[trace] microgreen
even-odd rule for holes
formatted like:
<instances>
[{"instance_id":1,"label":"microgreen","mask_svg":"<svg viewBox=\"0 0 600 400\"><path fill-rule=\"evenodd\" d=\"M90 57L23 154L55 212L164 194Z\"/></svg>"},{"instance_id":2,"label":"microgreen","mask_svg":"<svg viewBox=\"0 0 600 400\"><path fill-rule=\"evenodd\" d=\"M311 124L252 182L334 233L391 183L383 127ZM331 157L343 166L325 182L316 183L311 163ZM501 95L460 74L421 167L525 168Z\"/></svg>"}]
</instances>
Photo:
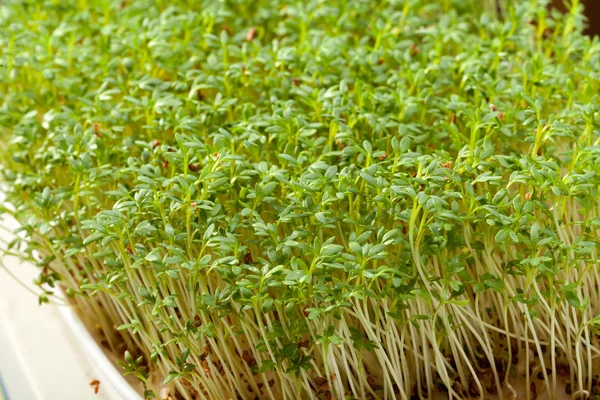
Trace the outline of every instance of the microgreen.
<instances>
[{"instance_id":1,"label":"microgreen","mask_svg":"<svg viewBox=\"0 0 600 400\"><path fill-rule=\"evenodd\" d=\"M483 2L474 0L314 1L242 1L82 0L62 2L6 0L0 6L0 174L7 198L2 210L20 221L19 236L4 249L40 266L39 285L47 302L54 286L62 285L73 304L98 326L108 347L123 354L122 371L143 381L146 398L158 397L162 383L183 399L344 399L429 397L433 391L446 391L451 398L515 395L514 376L525 375L529 399L544 391L555 397L565 370L570 390L580 398L600 395L597 376L600 372L600 40L585 37L581 4L573 0L566 16L547 10L547 1Z\"/></svg>"}]
</instances>

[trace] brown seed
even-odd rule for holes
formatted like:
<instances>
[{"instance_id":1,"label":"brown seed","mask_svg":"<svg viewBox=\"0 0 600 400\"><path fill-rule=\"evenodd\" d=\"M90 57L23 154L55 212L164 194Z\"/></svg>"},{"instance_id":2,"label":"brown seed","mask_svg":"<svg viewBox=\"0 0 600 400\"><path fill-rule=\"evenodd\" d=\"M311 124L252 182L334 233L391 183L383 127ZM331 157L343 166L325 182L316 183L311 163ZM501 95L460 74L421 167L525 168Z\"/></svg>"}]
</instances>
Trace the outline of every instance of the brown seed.
<instances>
[{"instance_id":1,"label":"brown seed","mask_svg":"<svg viewBox=\"0 0 600 400\"><path fill-rule=\"evenodd\" d=\"M489 106L491 111L494 112L498 111L498 109L494 104L490 104Z\"/></svg>"},{"instance_id":2,"label":"brown seed","mask_svg":"<svg viewBox=\"0 0 600 400\"><path fill-rule=\"evenodd\" d=\"M200 166L197 164L188 164L188 169L192 171L193 172L198 172L200 170Z\"/></svg>"},{"instance_id":3,"label":"brown seed","mask_svg":"<svg viewBox=\"0 0 600 400\"><path fill-rule=\"evenodd\" d=\"M452 385L452 389L455 391L464 398L466 397L464 387L463 387L461 382L457 379L455 379Z\"/></svg>"},{"instance_id":4,"label":"brown seed","mask_svg":"<svg viewBox=\"0 0 600 400\"><path fill-rule=\"evenodd\" d=\"M419 50L415 43L411 43L410 50L410 55L413 56L413 57L418 55L419 54Z\"/></svg>"},{"instance_id":5,"label":"brown seed","mask_svg":"<svg viewBox=\"0 0 600 400\"><path fill-rule=\"evenodd\" d=\"M256 29L255 27L251 27L248 31L246 38L247 41L250 42L253 40L256 34Z\"/></svg>"},{"instance_id":6,"label":"brown seed","mask_svg":"<svg viewBox=\"0 0 600 400\"><path fill-rule=\"evenodd\" d=\"M499 120L502 121L503 121L504 117L504 113L502 112L500 112L498 116Z\"/></svg>"},{"instance_id":7,"label":"brown seed","mask_svg":"<svg viewBox=\"0 0 600 400\"><path fill-rule=\"evenodd\" d=\"M100 381L96 379L95 379L90 382L90 387L91 385L94 389L94 393L97 394L98 394L99 391Z\"/></svg>"},{"instance_id":8,"label":"brown seed","mask_svg":"<svg viewBox=\"0 0 600 400\"><path fill-rule=\"evenodd\" d=\"M371 388L374 388L376 386L376 382L374 378L372 376L368 376L367 378L367 382Z\"/></svg>"},{"instance_id":9,"label":"brown seed","mask_svg":"<svg viewBox=\"0 0 600 400\"><path fill-rule=\"evenodd\" d=\"M292 78L292 82L294 85L294 86L298 87L300 84L299 80L297 78L293 77Z\"/></svg>"},{"instance_id":10,"label":"brown seed","mask_svg":"<svg viewBox=\"0 0 600 400\"><path fill-rule=\"evenodd\" d=\"M327 383L327 378L320 376L319 376L315 378L315 381L317 385L321 385L325 383Z\"/></svg>"},{"instance_id":11,"label":"brown seed","mask_svg":"<svg viewBox=\"0 0 600 400\"><path fill-rule=\"evenodd\" d=\"M95 123L93 125L95 135L100 138L104 137L103 136L100 131L100 127L99 124Z\"/></svg>"},{"instance_id":12,"label":"brown seed","mask_svg":"<svg viewBox=\"0 0 600 400\"><path fill-rule=\"evenodd\" d=\"M205 373L210 377L211 375L210 367L208 363L205 359L201 359L200 362L201 365Z\"/></svg>"},{"instance_id":13,"label":"brown seed","mask_svg":"<svg viewBox=\"0 0 600 400\"><path fill-rule=\"evenodd\" d=\"M218 361L214 361L213 364L221 376L225 375L224 374L224 370L223 366L221 362L217 360Z\"/></svg>"},{"instance_id":14,"label":"brown seed","mask_svg":"<svg viewBox=\"0 0 600 400\"><path fill-rule=\"evenodd\" d=\"M153 149L156 149L160 144L160 140L156 139L153 142Z\"/></svg>"},{"instance_id":15,"label":"brown seed","mask_svg":"<svg viewBox=\"0 0 600 400\"><path fill-rule=\"evenodd\" d=\"M202 322L199 316L197 315L196 314L193 318L192 326L196 328L201 326L202 324Z\"/></svg>"},{"instance_id":16,"label":"brown seed","mask_svg":"<svg viewBox=\"0 0 600 400\"><path fill-rule=\"evenodd\" d=\"M166 160L164 160L163 164L163 168L166 169L169 167L169 162Z\"/></svg>"},{"instance_id":17,"label":"brown seed","mask_svg":"<svg viewBox=\"0 0 600 400\"><path fill-rule=\"evenodd\" d=\"M539 373L538 371L537 378L540 380L544 380L544 375L543 371L540 371ZM552 370L550 369L546 369L546 373L549 377L552 373Z\"/></svg>"},{"instance_id":18,"label":"brown seed","mask_svg":"<svg viewBox=\"0 0 600 400\"><path fill-rule=\"evenodd\" d=\"M531 198L531 193L529 192L528 191L525 195L525 200L530 200Z\"/></svg>"},{"instance_id":19,"label":"brown seed","mask_svg":"<svg viewBox=\"0 0 600 400\"><path fill-rule=\"evenodd\" d=\"M274 379L272 379L268 381L269 387L272 387L275 383Z\"/></svg>"},{"instance_id":20,"label":"brown seed","mask_svg":"<svg viewBox=\"0 0 600 400\"><path fill-rule=\"evenodd\" d=\"M252 264L253 262L253 258L251 253L249 251L244 257L244 263L248 265Z\"/></svg>"},{"instance_id":21,"label":"brown seed","mask_svg":"<svg viewBox=\"0 0 600 400\"><path fill-rule=\"evenodd\" d=\"M442 166L443 168L452 169L452 162L450 161L445 162Z\"/></svg>"},{"instance_id":22,"label":"brown seed","mask_svg":"<svg viewBox=\"0 0 600 400\"><path fill-rule=\"evenodd\" d=\"M381 155L377 158L381 161L382 161L386 159L387 159L387 153L385 153Z\"/></svg>"},{"instance_id":23,"label":"brown seed","mask_svg":"<svg viewBox=\"0 0 600 400\"><path fill-rule=\"evenodd\" d=\"M256 363L256 362L255 358L247 351L245 349L242 355L242 359L251 367L255 365Z\"/></svg>"},{"instance_id":24,"label":"brown seed","mask_svg":"<svg viewBox=\"0 0 600 400\"><path fill-rule=\"evenodd\" d=\"M469 395L472 397L480 397L480 392L479 388L476 383L473 377L471 376L469 379Z\"/></svg>"},{"instance_id":25,"label":"brown seed","mask_svg":"<svg viewBox=\"0 0 600 400\"><path fill-rule=\"evenodd\" d=\"M308 348L309 346L309 341L307 340L303 340L305 341L301 341L298 343L298 347L299 349L304 348Z\"/></svg>"},{"instance_id":26,"label":"brown seed","mask_svg":"<svg viewBox=\"0 0 600 400\"><path fill-rule=\"evenodd\" d=\"M536 400L537 398L537 388L535 382L531 382L530 387L530 395L531 400Z\"/></svg>"}]
</instances>

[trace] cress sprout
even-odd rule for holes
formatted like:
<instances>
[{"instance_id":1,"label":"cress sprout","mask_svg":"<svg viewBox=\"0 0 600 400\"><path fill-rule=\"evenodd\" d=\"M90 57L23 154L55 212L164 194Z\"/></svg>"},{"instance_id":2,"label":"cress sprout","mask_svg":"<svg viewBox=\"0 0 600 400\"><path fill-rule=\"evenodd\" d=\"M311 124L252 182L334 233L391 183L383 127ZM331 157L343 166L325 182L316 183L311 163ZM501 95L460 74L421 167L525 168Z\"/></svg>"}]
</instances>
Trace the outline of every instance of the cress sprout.
<instances>
[{"instance_id":1,"label":"cress sprout","mask_svg":"<svg viewBox=\"0 0 600 400\"><path fill-rule=\"evenodd\" d=\"M17 239L3 244L3 251L39 265L40 302L47 302L60 286L109 349L123 355L122 371L143 381L146 398L158 397L164 384L180 399L413 399L445 391L448 398L514 398L517 378L524 378L526 400L545 392L554 399L565 389L575 398L598 398L600 366L600 40L583 36L582 5L573 0L566 15L548 9L545 0L503 2L471 0L309 1L5 0L0 6L0 175L6 199L2 210L20 221Z\"/></svg>"}]
</instances>

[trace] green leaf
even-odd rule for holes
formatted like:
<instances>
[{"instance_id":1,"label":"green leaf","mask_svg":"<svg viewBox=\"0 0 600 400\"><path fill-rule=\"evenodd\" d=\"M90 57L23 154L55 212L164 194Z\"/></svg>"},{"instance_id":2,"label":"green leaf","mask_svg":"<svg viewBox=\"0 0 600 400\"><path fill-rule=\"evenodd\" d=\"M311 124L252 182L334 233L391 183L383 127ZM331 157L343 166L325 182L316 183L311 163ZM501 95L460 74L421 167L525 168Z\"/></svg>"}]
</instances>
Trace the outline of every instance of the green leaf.
<instances>
[{"instance_id":1,"label":"green leaf","mask_svg":"<svg viewBox=\"0 0 600 400\"><path fill-rule=\"evenodd\" d=\"M575 290L570 290L565 292L565 297L569 304L575 308L581 311L584 309L583 304L577 294Z\"/></svg>"},{"instance_id":2,"label":"green leaf","mask_svg":"<svg viewBox=\"0 0 600 400\"><path fill-rule=\"evenodd\" d=\"M297 271L293 271L287 274L286 278L284 279L287 281L297 281L303 277L305 276L305 275L304 271L298 270Z\"/></svg>"},{"instance_id":3,"label":"green leaf","mask_svg":"<svg viewBox=\"0 0 600 400\"><path fill-rule=\"evenodd\" d=\"M104 237L104 234L100 232L96 232L92 234L84 239L83 244L84 246L94 242Z\"/></svg>"},{"instance_id":4,"label":"green leaf","mask_svg":"<svg viewBox=\"0 0 600 400\"><path fill-rule=\"evenodd\" d=\"M167 269L166 274L173 279L177 279L179 276L177 272L178 271L172 270L168 270Z\"/></svg>"}]
</instances>

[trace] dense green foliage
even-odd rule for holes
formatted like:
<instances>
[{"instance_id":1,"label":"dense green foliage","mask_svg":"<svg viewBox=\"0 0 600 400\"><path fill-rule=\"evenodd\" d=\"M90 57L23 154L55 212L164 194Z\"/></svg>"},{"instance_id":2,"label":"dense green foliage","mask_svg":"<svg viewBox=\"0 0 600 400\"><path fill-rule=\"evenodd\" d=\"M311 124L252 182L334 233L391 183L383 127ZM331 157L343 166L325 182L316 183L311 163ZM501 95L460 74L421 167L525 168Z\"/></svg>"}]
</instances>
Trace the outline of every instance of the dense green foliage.
<instances>
[{"instance_id":1,"label":"dense green foliage","mask_svg":"<svg viewBox=\"0 0 600 400\"><path fill-rule=\"evenodd\" d=\"M125 355L123 368L145 382L147 397L158 396L161 381L180 399L307 399L426 398L436 389L456 398L511 397L518 377L525 379L528 399L546 390L552 399L565 388L579 398L599 394L600 326L600 42L583 36L581 8L575 1L568 15L550 15L543 0L517 1L498 14L478 0L300 1L214 1L112 0L42 1L4 0L0 6L0 154L6 211L21 223L20 237L5 250L40 265L41 301L47 301L59 281L80 310L97 321L109 347Z\"/></svg>"}]
</instances>

